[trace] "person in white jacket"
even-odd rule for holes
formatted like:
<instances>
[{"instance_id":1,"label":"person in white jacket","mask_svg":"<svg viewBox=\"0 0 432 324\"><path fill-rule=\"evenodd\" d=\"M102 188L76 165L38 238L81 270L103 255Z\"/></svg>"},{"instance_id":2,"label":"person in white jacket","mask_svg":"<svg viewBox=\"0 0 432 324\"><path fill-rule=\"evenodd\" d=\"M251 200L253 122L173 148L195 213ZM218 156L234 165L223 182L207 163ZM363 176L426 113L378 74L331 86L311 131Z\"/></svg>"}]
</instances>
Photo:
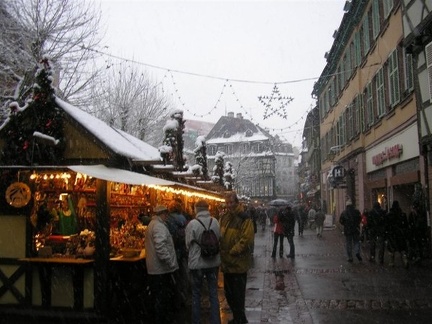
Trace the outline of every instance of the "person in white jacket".
<instances>
[{"instance_id":1,"label":"person in white jacket","mask_svg":"<svg viewBox=\"0 0 432 324\"><path fill-rule=\"evenodd\" d=\"M162 323L171 324L174 319L174 311L176 284L174 274L179 268L174 245L172 237L166 224L169 212L167 207L159 205L154 208L154 215L148 226L145 235L146 262L147 272L149 276L149 287L153 302L152 316L154 323Z\"/></svg>"},{"instance_id":2,"label":"person in white jacket","mask_svg":"<svg viewBox=\"0 0 432 324\"><path fill-rule=\"evenodd\" d=\"M211 217L208 203L204 200L198 200L195 205L196 218L190 221L186 228L186 247L188 251L188 267L191 273L192 289L192 324L197 324L201 322L201 290L204 278L206 278L208 287L210 306L210 324L221 324L219 302L217 290L218 284L218 268L221 261L219 253L214 256L205 258L201 256L201 247L195 242L200 242L201 236L204 231L204 226L208 229L209 226L220 240L220 228L219 223L216 218ZM201 224L197 219L199 219L204 225Z\"/></svg>"}]
</instances>

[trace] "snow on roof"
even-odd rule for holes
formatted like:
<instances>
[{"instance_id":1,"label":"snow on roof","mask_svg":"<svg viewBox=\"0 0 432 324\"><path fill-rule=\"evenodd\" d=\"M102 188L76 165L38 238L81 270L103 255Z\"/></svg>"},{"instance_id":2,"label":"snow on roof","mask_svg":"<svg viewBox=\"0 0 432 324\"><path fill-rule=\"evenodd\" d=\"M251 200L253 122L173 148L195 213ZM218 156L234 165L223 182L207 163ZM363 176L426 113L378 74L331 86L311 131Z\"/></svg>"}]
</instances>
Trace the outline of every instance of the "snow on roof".
<instances>
[{"instance_id":1,"label":"snow on roof","mask_svg":"<svg viewBox=\"0 0 432 324\"><path fill-rule=\"evenodd\" d=\"M146 143L131 135L110 126L101 120L78 108L56 97L56 103L67 113L97 138L116 153L135 160L144 160L148 161L161 160L160 153L158 149Z\"/></svg>"},{"instance_id":2,"label":"snow on roof","mask_svg":"<svg viewBox=\"0 0 432 324\"><path fill-rule=\"evenodd\" d=\"M268 137L263 134L264 133L258 132L260 133L255 133L251 136L247 137L244 133L237 133L230 136L226 138L225 137L213 138L207 140L207 145L212 144L233 143L239 143L257 141L268 141L269 139Z\"/></svg>"}]
</instances>

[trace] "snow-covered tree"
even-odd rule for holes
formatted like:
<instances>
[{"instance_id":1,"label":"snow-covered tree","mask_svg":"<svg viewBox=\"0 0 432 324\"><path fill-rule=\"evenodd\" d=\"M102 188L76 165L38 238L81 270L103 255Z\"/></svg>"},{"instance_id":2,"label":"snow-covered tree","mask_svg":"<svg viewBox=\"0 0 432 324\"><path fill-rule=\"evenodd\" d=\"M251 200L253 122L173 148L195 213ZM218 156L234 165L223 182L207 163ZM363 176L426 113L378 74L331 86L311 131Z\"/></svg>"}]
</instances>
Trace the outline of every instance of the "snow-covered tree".
<instances>
[{"instance_id":1,"label":"snow-covered tree","mask_svg":"<svg viewBox=\"0 0 432 324\"><path fill-rule=\"evenodd\" d=\"M163 129L165 136L161 147L159 147L159 151L161 152L161 156L165 164L172 163L177 171L183 171L184 169L186 159L183 154L184 143L183 140L184 127L185 122L183 119L183 111L178 109L170 115L171 119L167 121Z\"/></svg>"},{"instance_id":2,"label":"snow-covered tree","mask_svg":"<svg viewBox=\"0 0 432 324\"><path fill-rule=\"evenodd\" d=\"M224 172L224 185L227 190L233 190L234 184L234 174L233 165L231 162L227 161L225 165Z\"/></svg>"},{"instance_id":3,"label":"snow-covered tree","mask_svg":"<svg viewBox=\"0 0 432 324\"><path fill-rule=\"evenodd\" d=\"M220 151L217 151L215 155L215 165L213 168L213 175L211 178L214 183L217 183L221 185L224 185L224 159L225 153Z\"/></svg>"},{"instance_id":4,"label":"snow-covered tree","mask_svg":"<svg viewBox=\"0 0 432 324\"><path fill-rule=\"evenodd\" d=\"M195 143L196 147L194 150L195 157L196 161L196 165L199 167L194 167L192 170L195 175L202 175L205 180L209 179L208 178L207 152L205 137L203 136L198 136Z\"/></svg>"},{"instance_id":5,"label":"snow-covered tree","mask_svg":"<svg viewBox=\"0 0 432 324\"><path fill-rule=\"evenodd\" d=\"M94 8L94 3L86 1L60 0L41 1L37 0L0 0L0 95L1 107L5 110L11 102L15 101L22 105L32 96L32 87L35 82L34 73L43 57L48 56L52 62L53 76L53 85L58 89L56 95L77 105L88 102L86 90L92 79L96 78L98 70L89 65L96 55L94 50L99 45L101 37L99 30L100 15Z\"/></svg>"},{"instance_id":6,"label":"snow-covered tree","mask_svg":"<svg viewBox=\"0 0 432 324\"><path fill-rule=\"evenodd\" d=\"M63 130L63 119L62 112L57 106L55 102L54 90L52 87L52 74L50 65L48 59L44 58L42 62L42 67L36 72L36 82L33 87L33 100L29 101L28 105L20 108L17 102L10 103L10 113L4 124L0 128L5 132L8 139L1 153L1 158L2 164L9 165L23 165L38 164L53 165L61 163L65 146L65 140Z\"/></svg>"},{"instance_id":7,"label":"snow-covered tree","mask_svg":"<svg viewBox=\"0 0 432 324\"><path fill-rule=\"evenodd\" d=\"M140 70L137 66L122 64L111 64L109 69L106 70L103 77L103 82L92 87L92 96L93 100L91 113L111 126L122 130L152 145L156 146L161 143L163 136L160 131L169 115L169 104L165 97L159 92L160 88L156 82L152 82L147 73Z\"/></svg>"}]
</instances>

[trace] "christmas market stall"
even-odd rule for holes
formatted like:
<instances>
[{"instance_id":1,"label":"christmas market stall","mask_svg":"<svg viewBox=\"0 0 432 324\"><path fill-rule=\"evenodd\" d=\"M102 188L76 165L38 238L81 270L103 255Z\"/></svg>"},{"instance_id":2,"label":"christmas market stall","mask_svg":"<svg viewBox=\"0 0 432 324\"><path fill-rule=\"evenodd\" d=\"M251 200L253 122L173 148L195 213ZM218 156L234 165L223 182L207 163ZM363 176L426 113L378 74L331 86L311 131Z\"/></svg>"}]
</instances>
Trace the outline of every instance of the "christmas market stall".
<instances>
[{"instance_id":1,"label":"christmas market stall","mask_svg":"<svg viewBox=\"0 0 432 324\"><path fill-rule=\"evenodd\" d=\"M51 87L49 65L38 72L33 100L22 107L16 103L10 104L11 112L0 129L0 318L20 317L43 321L45 317L77 318L78 322L103 320L122 311L121 307L134 307L134 299L140 316L145 316L146 296L142 296L146 283L145 254L144 245L146 225L154 206L161 204L169 205L174 200L181 201L184 207L191 210L196 199L205 198L214 209L223 200L217 192L183 182L170 173L152 173L154 164L169 169L170 160L157 149L122 131L111 127L98 119L56 97ZM177 157L173 168L177 173L182 171L181 160Z\"/></svg>"}]
</instances>

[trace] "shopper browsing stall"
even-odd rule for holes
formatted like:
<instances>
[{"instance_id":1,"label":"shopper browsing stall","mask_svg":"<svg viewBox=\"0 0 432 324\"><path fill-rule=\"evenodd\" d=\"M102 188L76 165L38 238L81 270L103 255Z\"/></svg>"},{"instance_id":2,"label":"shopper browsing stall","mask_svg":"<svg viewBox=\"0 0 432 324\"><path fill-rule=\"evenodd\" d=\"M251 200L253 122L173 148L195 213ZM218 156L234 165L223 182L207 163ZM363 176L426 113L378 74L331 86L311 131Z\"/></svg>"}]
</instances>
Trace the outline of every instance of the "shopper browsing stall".
<instances>
[{"instance_id":1,"label":"shopper browsing stall","mask_svg":"<svg viewBox=\"0 0 432 324\"><path fill-rule=\"evenodd\" d=\"M174 272L179 269L174 245L172 237L167 227L166 222L169 216L169 212L166 206L159 205L154 208L154 215L147 229L145 242L147 271L149 275L149 280L150 292L153 298L153 304L152 315L154 323L164 323L169 324L173 322L174 317L175 287Z\"/></svg>"}]
</instances>

